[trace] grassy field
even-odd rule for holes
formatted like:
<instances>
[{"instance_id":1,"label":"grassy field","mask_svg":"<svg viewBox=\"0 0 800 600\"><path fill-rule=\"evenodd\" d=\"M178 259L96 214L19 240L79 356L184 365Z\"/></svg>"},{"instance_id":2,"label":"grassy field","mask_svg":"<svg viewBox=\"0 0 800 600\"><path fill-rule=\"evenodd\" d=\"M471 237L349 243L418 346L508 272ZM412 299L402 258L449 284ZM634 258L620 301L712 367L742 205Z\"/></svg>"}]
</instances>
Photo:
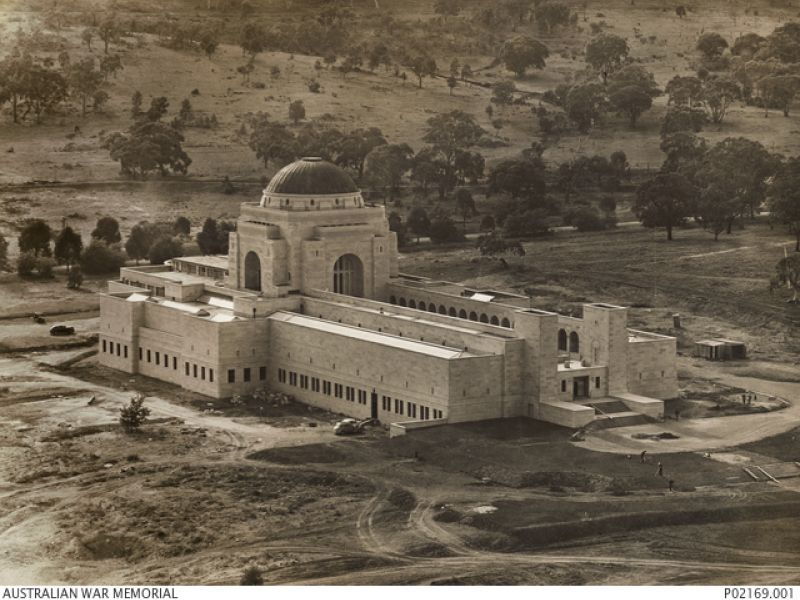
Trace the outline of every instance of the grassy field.
<instances>
[{"instance_id":1,"label":"grassy field","mask_svg":"<svg viewBox=\"0 0 800 600\"><path fill-rule=\"evenodd\" d=\"M264 52L257 57L249 86L235 70L244 62L240 48L223 43L212 58L161 47L151 35L137 35L111 47L122 59L124 70L111 81L109 103L102 114L80 117L74 102L39 125L13 125L6 114L0 125L0 184L18 184L36 180L105 182L119 179L118 167L100 145L103 135L129 127L130 96L138 89L146 99L164 94L170 101L170 114L174 116L181 101L190 97L196 112L216 115L221 125L215 130L187 129L186 149L192 158L190 179L245 179L255 182L275 169L265 169L237 132L245 115L263 110L276 120L288 120L288 102L299 99L305 103L308 119L322 120L343 130L372 126L380 127L390 142L406 142L418 150L427 118L444 110L459 109L473 114L488 131L494 131L485 110L492 93L487 88L459 86L451 97L444 79L427 79L420 90L411 78L405 83L385 71L353 73L345 78L337 71L313 68L318 57ZM515 82L520 90L540 93L572 79L586 68L580 53L589 36L589 24L604 22L606 30L630 39L632 58L653 72L662 88L673 75L690 73L698 61L692 46L701 31L716 30L730 40L747 31L767 34L787 17L781 10L761 10L758 16L744 14L744 7L726 3L724 11L712 6L697 7L688 19L680 19L657 3L612 2L580 12L579 31L570 30L543 37L529 22L519 25L515 32L537 36L552 48L547 67ZM547 149L544 159L553 165L582 154L605 154L624 149L634 169L656 170L662 161L658 132L667 101L664 96L642 118L638 129L630 130L622 118L611 114L587 135L567 134ZM736 105L722 125L708 128L703 134L711 143L737 134L762 141L769 149L787 154L797 153L798 116L764 118L760 109ZM530 99L529 104L495 108L495 115L504 122L499 134L505 146L483 150L488 166L516 154L540 136L532 109L538 102ZM92 211L93 197L64 188L43 199L61 208L61 215L45 213L48 218ZM32 14L13 10L0 8L0 22L8 33L32 22ZM428 2L417 2L402 10L390 4L384 10L398 18L432 17ZM75 60L90 53L80 45L78 27L61 31L64 45ZM441 71L455 58L478 69L491 63L492 56L437 55ZM487 85L511 77L500 67L480 71L475 77ZM193 18L202 18L201 3L174 2L171 8ZM131 199L112 196L104 189L105 209L124 207ZM171 188L136 188L144 195L172 196ZM315 78L321 85L321 93L310 93L307 83ZM358 14L370 16L369 3L356 4ZM267 3L263 10L284 11L283 3ZM143 217L158 215L158 207L144 207ZM135 14L146 14L155 8L143 2ZM14 36L6 36L0 52L8 51ZM271 67L280 67L280 77L270 76ZM92 54L99 59L102 49L95 44ZM16 189L5 188L3 193L18 194ZM133 203L139 207L146 201L136 198Z\"/></svg>"},{"instance_id":2,"label":"grassy field","mask_svg":"<svg viewBox=\"0 0 800 600\"><path fill-rule=\"evenodd\" d=\"M508 259L511 268L506 269L495 259L481 258L474 247L426 250L404 254L400 264L402 271L489 288L510 288L531 294L535 306L568 313L579 310L579 304L588 301L604 301L631 306L631 325L677 335L680 349L688 353L692 340L720 336L742 339L756 358L792 358L800 348L792 331L800 322L800 309L784 302L788 297L786 290L769 291L769 281L776 263L792 243L786 234L763 223L748 223L745 229L736 231L715 243L709 234L698 228L685 228L677 231L673 241L667 241L663 231L651 231L638 228L620 228L615 231L591 233L561 233L525 243L526 257ZM682 313L683 330L672 329L672 314Z\"/></svg>"}]
</instances>

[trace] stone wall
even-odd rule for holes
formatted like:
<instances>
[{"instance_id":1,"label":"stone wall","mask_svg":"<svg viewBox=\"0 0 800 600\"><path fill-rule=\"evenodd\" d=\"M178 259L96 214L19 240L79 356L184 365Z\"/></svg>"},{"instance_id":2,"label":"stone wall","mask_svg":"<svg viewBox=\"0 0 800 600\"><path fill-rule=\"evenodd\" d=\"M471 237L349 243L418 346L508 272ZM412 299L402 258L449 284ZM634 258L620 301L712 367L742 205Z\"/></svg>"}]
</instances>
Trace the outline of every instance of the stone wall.
<instances>
[{"instance_id":1,"label":"stone wall","mask_svg":"<svg viewBox=\"0 0 800 600\"><path fill-rule=\"evenodd\" d=\"M668 337L661 337L642 341L630 342L627 363L627 391L638 395L661 399L673 398L678 396L678 386L676 360L676 339Z\"/></svg>"}]
</instances>

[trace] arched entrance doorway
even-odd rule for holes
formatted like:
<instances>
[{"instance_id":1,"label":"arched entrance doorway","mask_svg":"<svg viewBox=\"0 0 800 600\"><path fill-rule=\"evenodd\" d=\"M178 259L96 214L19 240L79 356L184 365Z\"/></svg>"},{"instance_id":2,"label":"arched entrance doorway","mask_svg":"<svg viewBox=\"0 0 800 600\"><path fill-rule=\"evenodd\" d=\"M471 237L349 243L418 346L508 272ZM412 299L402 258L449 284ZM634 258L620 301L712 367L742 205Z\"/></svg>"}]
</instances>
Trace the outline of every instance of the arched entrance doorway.
<instances>
[{"instance_id":1,"label":"arched entrance doorway","mask_svg":"<svg viewBox=\"0 0 800 600\"><path fill-rule=\"evenodd\" d=\"M244 266L244 284L246 289L257 291L262 291L261 280L261 268L259 256L254 252L250 250L245 257Z\"/></svg>"},{"instance_id":2,"label":"arched entrance doorway","mask_svg":"<svg viewBox=\"0 0 800 600\"><path fill-rule=\"evenodd\" d=\"M333 291L336 293L359 297L363 296L363 265L360 259L355 255L351 254L347 254L342 256L335 262L333 270Z\"/></svg>"}]
</instances>

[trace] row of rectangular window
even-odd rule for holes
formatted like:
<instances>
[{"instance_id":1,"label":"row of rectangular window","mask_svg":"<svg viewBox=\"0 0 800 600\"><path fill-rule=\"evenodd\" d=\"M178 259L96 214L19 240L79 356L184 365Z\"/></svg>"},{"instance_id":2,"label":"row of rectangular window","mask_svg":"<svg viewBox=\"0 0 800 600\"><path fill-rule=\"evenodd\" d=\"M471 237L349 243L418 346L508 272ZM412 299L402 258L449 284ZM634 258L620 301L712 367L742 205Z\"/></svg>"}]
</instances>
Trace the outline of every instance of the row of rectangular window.
<instances>
[{"instance_id":1,"label":"row of rectangular window","mask_svg":"<svg viewBox=\"0 0 800 600\"><path fill-rule=\"evenodd\" d=\"M325 380L301 374L299 375L295 372L288 372L280 367L277 374L279 383L284 383L307 390L310 382L311 391L325 395L332 396L365 405L367 404L368 392L364 390ZM441 410L435 409L394 398L394 405L391 397L382 396L382 411L390 412L415 418L419 415L420 420L430 420L432 409L433 419L440 419L444 416Z\"/></svg>"},{"instance_id":2,"label":"row of rectangular window","mask_svg":"<svg viewBox=\"0 0 800 600\"><path fill-rule=\"evenodd\" d=\"M162 353L159 351L152 351L149 349L144 349L140 347L139 350L139 360L145 360L149 363L154 363L157 365L161 365L166 368L170 368L170 355L163 353L163 364L162 361ZM172 370L178 370L178 360L177 356L172 356Z\"/></svg>"},{"instance_id":3,"label":"row of rectangular window","mask_svg":"<svg viewBox=\"0 0 800 600\"><path fill-rule=\"evenodd\" d=\"M198 377L202 380L206 380L206 371L208 371L208 381L214 383L214 368L208 368L207 370L205 366L199 366L196 364L191 364L185 361L185 376L192 376L197 379Z\"/></svg>"},{"instance_id":4,"label":"row of rectangular window","mask_svg":"<svg viewBox=\"0 0 800 600\"><path fill-rule=\"evenodd\" d=\"M102 349L103 353L114 354L119 357L128 358L128 346L117 343L110 341L107 342L104 338L102 341Z\"/></svg>"},{"instance_id":5,"label":"row of rectangular window","mask_svg":"<svg viewBox=\"0 0 800 600\"><path fill-rule=\"evenodd\" d=\"M162 353L159 351L152 351L149 349L144 349L139 347L139 359L151 363L162 366L165 368L170 368L170 362L173 370L178 370L178 360L177 356L171 356L167 353ZM185 375L194 377L205 381L208 374L208 381L214 383L214 372L213 368L208 368L187 362L185 362Z\"/></svg>"},{"instance_id":6,"label":"row of rectangular window","mask_svg":"<svg viewBox=\"0 0 800 600\"><path fill-rule=\"evenodd\" d=\"M246 383L250 382L252 379L252 370L250 367L242 368L242 381ZM236 383L236 369L228 369L227 374L227 379L228 383ZM261 366L258 368L259 374L259 381L265 381L267 377L267 370L266 366Z\"/></svg>"},{"instance_id":7,"label":"row of rectangular window","mask_svg":"<svg viewBox=\"0 0 800 600\"><path fill-rule=\"evenodd\" d=\"M303 374L299 374L295 372L288 372L284 369L278 368L278 383L285 383L303 389L311 389L313 392L345 399L352 402L358 401L359 404L366 405L368 395L365 390L358 390L353 387L344 385L323 380Z\"/></svg>"}]
</instances>

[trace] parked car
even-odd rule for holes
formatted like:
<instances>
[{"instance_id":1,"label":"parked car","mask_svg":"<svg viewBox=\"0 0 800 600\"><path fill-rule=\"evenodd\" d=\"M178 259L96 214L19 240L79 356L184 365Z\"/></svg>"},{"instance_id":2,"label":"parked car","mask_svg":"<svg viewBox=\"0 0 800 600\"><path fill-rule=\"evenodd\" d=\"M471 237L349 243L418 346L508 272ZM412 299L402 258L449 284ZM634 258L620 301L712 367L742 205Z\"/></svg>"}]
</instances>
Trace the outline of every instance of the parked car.
<instances>
[{"instance_id":1,"label":"parked car","mask_svg":"<svg viewBox=\"0 0 800 600\"><path fill-rule=\"evenodd\" d=\"M50 328L50 335L55 336L63 336L74 335L75 331L74 327L70 326L62 325L55 325Z\"/></svg>"}]
</instances>

